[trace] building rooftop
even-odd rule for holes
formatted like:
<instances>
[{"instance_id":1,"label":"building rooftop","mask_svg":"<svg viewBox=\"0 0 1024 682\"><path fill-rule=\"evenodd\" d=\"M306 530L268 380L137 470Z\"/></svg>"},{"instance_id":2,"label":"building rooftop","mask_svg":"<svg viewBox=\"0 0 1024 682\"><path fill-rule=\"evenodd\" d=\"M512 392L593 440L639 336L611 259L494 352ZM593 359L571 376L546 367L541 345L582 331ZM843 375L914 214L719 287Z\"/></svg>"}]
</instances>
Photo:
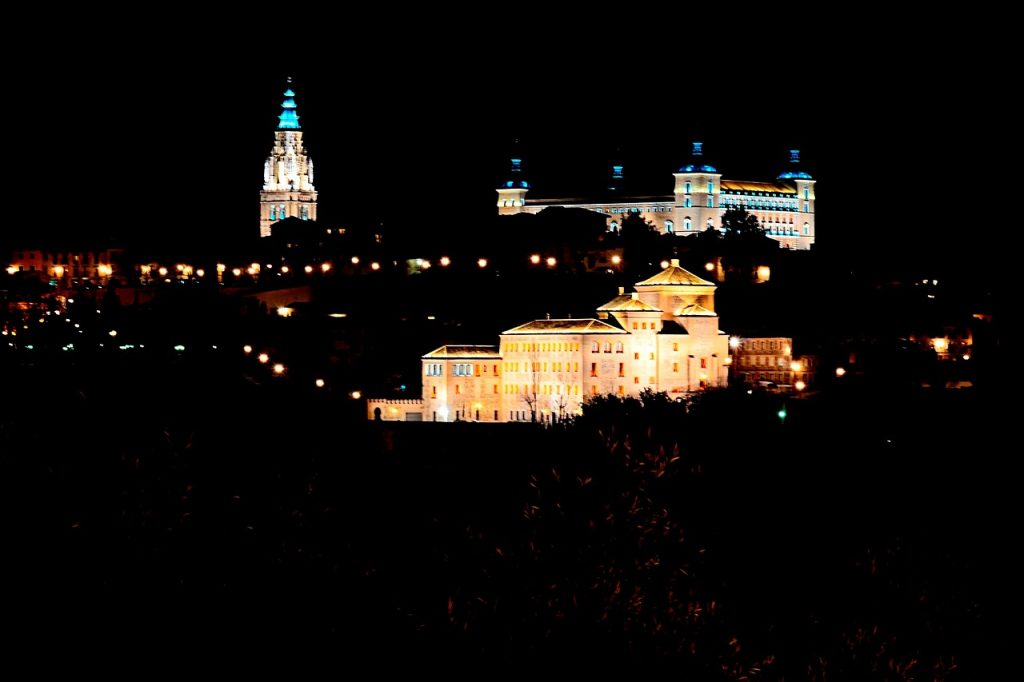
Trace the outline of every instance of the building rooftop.
<instances>
[{"instance_id":1,"label":"building rooftop","mask_svg":"<svg viewBox=\"0 0 1024 682\"><path fill-rule=\"evenodd\" d=\"M698 304L692 304L683 308L678 314L680 316L707 316L712 317L717 315L716 313Z\"/></svg>"},{"instance_id":2,"label":"building rooftop","mask_svg":"<svg viewBox=\"0 0 1024 682\"><path fill-rule=\"evenodd\" d=\"M501 356L498 351L498 347L493 345L445 345L423 356L424 359L430 358L447 359L470 358L491 358L500 359Z\"/></svg>"},{"instance_id":3,"label":"building rooftop","mask_svg":"<svg viewBox=\"0 0 1024 682\"><path fill-rule=\"evenodd\" d=\"M657 274L647 279L637 283L635 286L682 285L715 286L712 282L707 281L680 267L678 259L671 259L669 267Z\"/></svg>"},{"instance_id":4,"label":"building rooftop","mask_svg":"<svg viewBox=\"0 0 1024 682\"><path fill-rule=\"evenodd\" d=\"M627 332L600 320L588 318L572 319L549 319L532 321L503 332L503 334L534 334L539 333L558 334L562 333L617 334L626 334Z\"/></svg>"},{"instance_id":5,"label":"building rooftop","mask_svg":"<svg viewBox=\"0 0 1024 682\"><path fill-rule=\"evenodd\" d=\"M661 312L661 310L639 299L636 293L630 294L620 294L610 301L596 309L600 312L626 311Z\"/></svg>"},{"instance_id":6,"label":"building rooftop","mask_svg":"<svg viewBox=\"0 0 1024 682\"><path fill-rule=\"evenodd\" d=\"M782 183L765 182L722 180L720 184L723 191L728 191L746 193L757 192L755 193L762 193L789 194L793 195L797 194L796 188Z\"/></svg>"}]
</instances>

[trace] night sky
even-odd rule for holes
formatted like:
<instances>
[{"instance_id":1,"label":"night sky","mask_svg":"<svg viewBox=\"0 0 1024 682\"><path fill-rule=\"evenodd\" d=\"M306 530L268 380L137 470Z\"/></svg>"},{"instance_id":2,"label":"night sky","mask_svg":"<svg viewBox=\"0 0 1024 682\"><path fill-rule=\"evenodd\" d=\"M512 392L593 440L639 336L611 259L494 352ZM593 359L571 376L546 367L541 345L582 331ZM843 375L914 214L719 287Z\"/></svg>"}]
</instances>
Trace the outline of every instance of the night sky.
<instances>
[{"instance_id":1,"label":"night sky","mask_svg":"<svg viewBox=\"0 0 1024 682\"><path fill-rule=\"evenodd\" d=\"M751 37L727 31L703 44L661 41L644 29L613 36L584 26L532 29L516 37L416 30L414 17L403 26L358 37L362 28L349 24L336 43L280 46L254 53L213 48L215 33L164 46L146 36L107 40L72 38L81 51L57 67L37 66L18 82L23 105L7 112L31 126L13 141L42 163L37 170L46 183L35 183L4 235L18 241L71 236L103 242L107 235L154 244L222 242L256 232L263 161L270 150L286 75L292 75L308 150L316 165L321 223L355 227L382 224L389 233L438 228L438 214L466 223L484 222L494 215L494 184L506 167L510 141L519 137L534 193L561 196L602 188L613 156L621 157L633 189L641 193L670 194L671 173L695 139L703 139L709 159L730 179L771 179L784 164L787 149L798 146L818 183L819 247L880 258L911 257L920 262L976 253L978 241L951 249L956 231L988 221L992 204L955 207L957 187L970 188L973 170L992 166L1001 150L1001 126L1008 121L998 67L972 71L981 57L952 49L942 36L915 32L908 44L907 26L891 25L845 39L824 33L762 51ZM44 205L43 218L29 208Z\"/></svg>"}]
</instances>

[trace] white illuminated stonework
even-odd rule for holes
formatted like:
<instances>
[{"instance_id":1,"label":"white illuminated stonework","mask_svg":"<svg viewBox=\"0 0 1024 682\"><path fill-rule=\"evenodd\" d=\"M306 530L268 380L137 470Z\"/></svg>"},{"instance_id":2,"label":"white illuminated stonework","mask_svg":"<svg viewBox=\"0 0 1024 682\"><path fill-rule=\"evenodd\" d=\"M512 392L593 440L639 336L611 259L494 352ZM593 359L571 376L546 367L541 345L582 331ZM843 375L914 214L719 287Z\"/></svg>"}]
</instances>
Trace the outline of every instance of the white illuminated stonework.
<instances>
[{"instance_id":1,"label":"white illuminated stonework","mask_svg":"<svg viewBox=\"0 0 1024 682\"><path fill-rule=\"evenodd\" d=\"M580 198L527 199L531 186L523 175L521 159L513 158L508 179L497 188L499 215L512 215L520 213L537 213L548 207L584 208L604 215L609 231L617 231L627 213L639 214L660 232L686 236L711 228L721 228L723 214L730 208L743 208L756 217L768 236L779 242L782 248L807 251L815 242L815 180L800 168L799 150L791 150L788 168L773 181L739 181L726 179L703 158L703 145L695 141L691 159L674 173L673 193L669 195L629 196L616 192L600 200ZM615 166L615 177L621 181L622 166Z\"/></svg>"},{"instance_id":2,"label":"white illuminated stonework","mask_svg":"<svg viewBox=\"0 0 1024 682\"><path fill-rule=\"evenodd\" d=\"M304 147L293 92L290 87L285 91L279 125L275 133L274 147L264 165L263 188L260 195L260 237L271 236L271 224L289 217L316 221L317 195L314 185L314 173L313 162L307 155Z\"/></svg>"},{"instance_id":3,"label":"white illuminated stonework","mask_svg":"<svg viewBox=\"0 0 1024 682\"><path fill-rule=\"evenodd\" d=\"M554 421L579 413L586 398L599 395L637 396L647 388L677 397L709 388L727 386L729 344L727 335L719 329L714 306L715 285L679 267L674 259L667 269L635 285L636 291L628 294L620 289L619 295L600 307L595 318L534 320L502 332L499 346L444 346L422 357L423 398L419 401L368 400L368 418L375 419L378 409L382 420L507 422L512 421Z\"/></svg>"}]
</instances>

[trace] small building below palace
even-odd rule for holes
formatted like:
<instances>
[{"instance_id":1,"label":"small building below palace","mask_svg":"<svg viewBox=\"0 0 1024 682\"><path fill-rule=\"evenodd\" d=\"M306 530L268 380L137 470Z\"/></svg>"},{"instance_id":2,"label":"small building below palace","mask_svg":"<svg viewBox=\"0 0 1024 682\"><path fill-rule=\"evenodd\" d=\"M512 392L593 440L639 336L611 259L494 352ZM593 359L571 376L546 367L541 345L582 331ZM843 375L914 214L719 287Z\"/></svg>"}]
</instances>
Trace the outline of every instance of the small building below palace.
<instances>
[{"instance_id":1,"label":"small building below palace","mask_svg":"<svg viewBox=\"0 0 1024 682\"><path fill-rule=\"evenodd\" d=\"M617 296L598 308L594 318L537 319L501 332L499 345L445 345L422 356L422 400L368 400L368 418L408 421L551 422L580 413L586 398L599 395L637 396L647 388L677 397L728 384L729 338L720 328L714 305L715 284L684 270L674 258L666 269L635 285L636 291L627 293L621 288Z\"/></svg>"},{"instance_id":2,"label":"small building below palace","mask_svg":"<svg viewBox=\"0 0 1024 682\"><path fill-rule=\"evenodd\" d=\"M738 337L731 340L732 366L735 381L748 386L783 391L802 390L814 383L818 359L814 356L794 356L792 339L785 337Z\"/></svg>"}]
</instances>

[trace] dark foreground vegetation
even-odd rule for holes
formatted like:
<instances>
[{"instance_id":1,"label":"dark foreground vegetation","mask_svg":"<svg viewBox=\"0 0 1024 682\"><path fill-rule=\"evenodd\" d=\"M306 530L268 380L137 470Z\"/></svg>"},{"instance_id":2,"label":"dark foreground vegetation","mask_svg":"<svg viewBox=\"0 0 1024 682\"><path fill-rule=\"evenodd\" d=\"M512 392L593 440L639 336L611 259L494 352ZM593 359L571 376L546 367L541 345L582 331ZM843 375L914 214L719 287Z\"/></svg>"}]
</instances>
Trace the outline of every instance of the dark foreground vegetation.
<instances>
[{"instance_id":1,"label":"dark foreground vegetation","mask_svg":"<svg viewBox=\"0 0 1024 682\"><path fill-rule=\"evenodd\" d=\"M782 422L780 397L714 392L686 407L652 394L641 401L599 400L571 427L545 430L524 425L366 423L356 401L285 387L257 386L215 362L135 362L100 369L55 364L6 368L5 391L13 399L0 420L0 443L14 531L6 540L5 611L27 644L61 652L78 643L114 655L141 645L184 654L204 646L225 653L251 646L387 664L405 661L554 658L591 665L631 660L666 661L693 679L809 680L971 680L1002 671L1012 640L1002 625L1014 607L1012 484L999 434L1008 432L1002 411L983 396L952 392L887 394L854 387L787 403Z\"/></svg>"}]
</instances>

